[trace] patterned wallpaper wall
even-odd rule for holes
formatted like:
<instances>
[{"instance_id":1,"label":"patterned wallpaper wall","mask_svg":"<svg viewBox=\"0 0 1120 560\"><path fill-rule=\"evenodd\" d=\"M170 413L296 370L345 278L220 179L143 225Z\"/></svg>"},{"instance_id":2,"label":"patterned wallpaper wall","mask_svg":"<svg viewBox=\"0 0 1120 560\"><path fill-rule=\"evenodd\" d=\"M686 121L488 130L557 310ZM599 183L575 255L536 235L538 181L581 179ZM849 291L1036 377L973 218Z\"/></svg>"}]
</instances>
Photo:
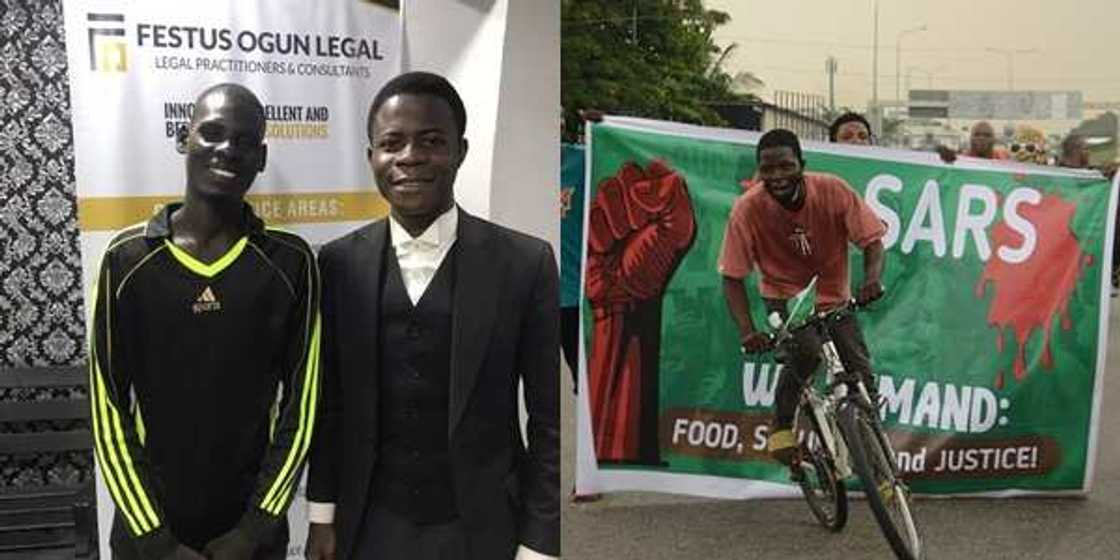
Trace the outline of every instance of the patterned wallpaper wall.
<instances>
[{"instance_id":1,"label":"patterned wallpaper wall","mask_svg":"<svg viewBox=\"0 0 1120 560\"><path fill-rule=\"evenodd\" d=\"M75 365L85 362L85 333L67 69L61 0L0 0L0 370L18 366ZM89 480L93 460L87 452L63 455L0 456L0 488ZM69 398L85 395L81 387L48 390L0 390L0 406L9 401ZM0 425L0 433L70 428L56 421Z\"/></svg>"}]
</instances>

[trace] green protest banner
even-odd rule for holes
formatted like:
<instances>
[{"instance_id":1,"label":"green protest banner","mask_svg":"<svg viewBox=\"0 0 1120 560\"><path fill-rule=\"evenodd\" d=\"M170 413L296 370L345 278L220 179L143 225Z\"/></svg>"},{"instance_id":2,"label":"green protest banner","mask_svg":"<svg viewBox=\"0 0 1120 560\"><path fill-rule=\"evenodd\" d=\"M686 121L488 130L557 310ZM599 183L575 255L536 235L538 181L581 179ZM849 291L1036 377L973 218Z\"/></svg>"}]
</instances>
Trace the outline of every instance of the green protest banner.
<instances>
[{"instance_id":1,"label":"green protest banner","mask_svg":"<svg viewBox=\"0 0 1120 560\"><path fill-rule=\"evenodd\" d=\"M1104 364L1116 188L1095 172L961 158L949 166L930 153L803 142L806 171L838 175L860 194L886 225L885 297L859 316L882 397L884 419L906 475L916 492L934 494L1082 493L1090 490ZM769 355L744 358L723 295L716 263L730 209L755 171L756 133L620 118L593 126L588 149L583 317L584 356L579 405L577 490L581 493L630 489L735 497L795 495L786 470L766 456L765 444L780 367ZM766 325L755 276L746 281L756 326ZM862 276L861 255L852 249L852 285Z\"/></svg>"}]
</instances>

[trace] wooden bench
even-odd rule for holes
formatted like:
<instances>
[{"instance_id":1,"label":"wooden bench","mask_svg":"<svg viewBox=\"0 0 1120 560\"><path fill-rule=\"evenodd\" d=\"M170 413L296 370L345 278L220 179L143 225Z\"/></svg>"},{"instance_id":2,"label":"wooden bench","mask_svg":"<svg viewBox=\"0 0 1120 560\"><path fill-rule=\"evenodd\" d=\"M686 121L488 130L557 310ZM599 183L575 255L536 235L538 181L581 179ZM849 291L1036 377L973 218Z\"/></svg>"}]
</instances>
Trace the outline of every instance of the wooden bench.
<instances>
[{"instance_id":1,"label":"wooden bench","mask_svg":"<svg viewBox=\"0 0 1120 560\"><path fill-rule=\"evenodd\" d=\"M0 488L0 559L13 558L43 559L64 558L97 558L95 492L91 482L73 485L60 484L22 488ZM79 429L25 433L0 433L0 456L25 455L41 453L64 453L76 451L92 451L92 438L87 425ZM47 421L72 421L90 418L88 398L74 399L22 401L0 401L0 424ZM86 366L32 367L0 370L0 389L48 389L63 387L86 386L88 382Z\"/></svg>"}]
</instances>

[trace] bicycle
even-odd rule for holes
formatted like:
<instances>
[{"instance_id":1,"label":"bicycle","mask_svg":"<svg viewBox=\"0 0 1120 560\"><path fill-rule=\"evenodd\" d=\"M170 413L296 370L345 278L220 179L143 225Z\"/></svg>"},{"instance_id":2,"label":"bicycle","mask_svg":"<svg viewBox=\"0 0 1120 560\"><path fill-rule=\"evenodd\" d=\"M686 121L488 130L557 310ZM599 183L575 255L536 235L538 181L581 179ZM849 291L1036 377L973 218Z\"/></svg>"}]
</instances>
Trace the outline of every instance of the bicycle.
<instances>
[{"instance_id":1,"label":"bicycle","mask_svg":"<svg viewBox=\"0 0 1120 560\"><path fill-rule=\"evenodd\" d=\"M873 403L866 386L860 376L845 371L828 329L821 326L855 312L859 307L853 299L838 308L820 312L815 311L815 278L807 288L789 301L785 321L775 312L769 315L771 347L779 347L794 336L794 332L804 328L818 328L822 339L821 355L825 373L823 388L810 379L804 384L794 416L794 431L801 434L791 467L791 476L799 485L812 513L823 526L834 532L841 531L847 521L848 509L847 493L844 481L856 474L862 482L868 502L881 529L897 557L908 560L923 558L922 539L912 510L910 490L900 476L897 460L881 424L877 403Z\"/></svg>"}]
</instances>

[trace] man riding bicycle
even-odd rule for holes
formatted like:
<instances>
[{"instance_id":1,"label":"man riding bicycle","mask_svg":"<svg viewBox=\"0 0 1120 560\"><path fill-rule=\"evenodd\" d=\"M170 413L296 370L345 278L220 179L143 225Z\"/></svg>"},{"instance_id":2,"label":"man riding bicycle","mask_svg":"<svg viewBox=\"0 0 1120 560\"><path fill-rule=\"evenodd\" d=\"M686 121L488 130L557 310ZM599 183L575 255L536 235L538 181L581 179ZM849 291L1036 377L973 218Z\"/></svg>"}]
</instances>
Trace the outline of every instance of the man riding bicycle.
<instances>
[{"instance_id":1,"label":"man riding bicycle","mask_svg":"<svg viewBox=\"0 0 1120 560\"><path fill-rule=\"evenodd\" d=\"M864 201L844 180L829 174L805 172L800 144L795 133L775 128L762 136L757 147L757 179L748 183L745 192L735 201L727 224L718 265L729 310L738 327L744 353L762 352L771 346L767 333L755 329L742 280L753 270L759 270L759 286L768 314L776 311L785 316L785 302L817 277L817 310L827 310L841 306L851 299L848 265L848 244L853 243L863 251L864 278L856 299L861 305L882 297L883 237L887 228ZM807 328L796 331L794 336L781 350L789 357L778 382L775 399L776 411L767 446L771 456L788 467L797 445L791 426L801 387L819 366L822 341L818 330ZM869 354L855 317L849 313L826 325L846 371L859 374L874 399L877 392L870 370Z\"/></svg>"}]
</instances>

